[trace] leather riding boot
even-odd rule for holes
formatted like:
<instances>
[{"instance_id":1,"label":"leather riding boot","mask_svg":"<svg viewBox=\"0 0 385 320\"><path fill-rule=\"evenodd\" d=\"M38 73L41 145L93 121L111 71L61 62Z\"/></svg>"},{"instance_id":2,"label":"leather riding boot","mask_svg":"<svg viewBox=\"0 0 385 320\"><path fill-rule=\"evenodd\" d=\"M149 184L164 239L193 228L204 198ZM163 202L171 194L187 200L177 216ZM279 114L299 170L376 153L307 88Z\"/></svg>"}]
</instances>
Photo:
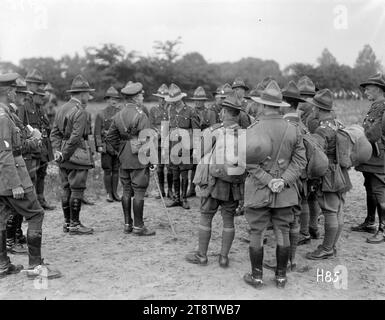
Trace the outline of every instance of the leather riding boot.
<instances>
[{"instance_id":1,"label":"leather riding boot","mask_svg":"<svg viewBox=\"0 0 385 320\"><path fill-rule=\"evenodd\" d=\"M164 186L165 180L164 171L162 170L163 171L158 171L157 173L159 185L161 192L162 196L165 197L165 191ZM156 197L156 199L160 199L161 198L159 194Z\"/></svg>"},{"instance_id":2,"label":"leather riding boot","mask_svg":"<svg viewBox=\"0 0 385 320\"><path fill-rule=\"evenodd\" d=\"M177 179L173 175L174 180L173 181L174 189L174 193L172 202L166 206L169 207L182 206L182 203L180 197L180 180L178 175Z\"/></svg>"},{"instance_id":3,"label":"leather riding boot","mask_svg":"<svg viewBox=\"0 0 385 320\"><path fill-rule=\"evenodd\" d=\"M254 248L256 247L249 247L249 253L251 265L252 272L250 273L246 273L243 278L246 283L256 288L261 288L263 285L263 281L262 279L263 275L263 271L262 266L263 262L264 248L262 247Z\"/></svg>"},{"instance_id":4,"label":"leather riding boot","mask_svg":"<svg viewBox=\"0 0 385 320\"><path fill-rule=\"evenodd\" d=\"M15 216L16 220L16 243L22 244L26 244L26 236L23 235L22 227L23 219L24 219L22 215L18 214Z\"/></svg>"},{"instance_id":5,"label":"leather riding boot","mask_svg":"<svg viewBox=\"0 0 385 320\"><path fill-rule=\"evenodd\" d=\"M188 204L187 198L188 180L189 179L182 179L182 207L187 210L190 209L189 202Z\"/></svg>"},{"instance_id":6,"label":"leather riding boot","mask_svg":"<svg viewBox=\"0 0 385 320\"><path fill-rule=\"evenodd\" d=\"M69 234L74 235L80 235L91 234L93 233L93 229L85 226L81 224L79 217L80 216L81 206L82 200L77 198L71 198L70 200L71 220L69 230Z\"/></svg>"},{"instance_id":7,"label":"leather riding boot","mask_svg":"<svg viewBox=\"0 0 385 320\"><path fill-rule=\"evenodd\" d=\"M121 200L121 197L119 196L117 192L119 181L119 172L117 171L113 171L112 174L112 195L114 200L118 202L122 201Z\"/></svg>"},{"instance_id":8,"label":"leather riding boot","mask_svg":"<svg viewBox=\"0 0 385 320\"><path fill-rule=\"evenodd\" d=\"M124 233L129 234L127 233L131 233L133 228L132 226L133 222L131 215L131 198L132 197L123 195L122 200L122 205L124 217L124 225L125 223L124 229Z\"/></svg>"},{"instance_id":9,"label":"leather riding boot","mask_svg":"<svg viewBox=\"0 0 385 320\"><path fill-rule=\"evenodd\" d=\"M62 198L62 203L61 203L64 216L63 232L69 232L70 223L71 219L71 215L70 200L69 198L64 198L63 200Z\"/></svg>"},{"instance_id":10,"label":"leather riding boot","mask_svg":"<svg viewBox=\"0 0 385 320\"><path fill-rule=\"evenodd\" d=\"M167 197L171 199L173 196L172 188L173 184L173 177L172 172L167 172L167 187L168 189L167 193Z\"/></svg>"},{"instance_id":11,"label":"leather riding boot","mask_svg":"<svg viewBox=\"0 0 385 320\"><path fill-rule=\"evenodd\" d=\"M138 236L152 236L156 234L156 233L153 229L148 228L144 225L143 218L144 200L136 200L134 197L133 203L134 221L133 234L137 235Z\"/></svg>"},{"instance_id":12,"label":"leather riding boot","mask_svg":"<svg viewBox=\"0 0 385 320\"><path fill-rule=\"evenodd\" d=\"M105 188L107 192L107 196L106 201L108 202L112 202L114 201L112 191L112 175L105 172L103 178Z\"/></svg>"},{"instance_id":13,"label":"leather riding boot","mask_svg":"<svg viewBox=\"0 0 385 320\"><path fill-rule=\"evenodd\" d=\"M232 243L234 239L235 233L235 229L233 228L223 228L222 235L222 241L221 250L219 258L219 266L223 268L227 268L229 265L229 260L228 255L230 251Z\"/></svg>"},{"instance_id":14,"label":"leather riding boot","mask_svg":"<svg viewBox=\"0 0 385 320\"><path fill-rule=\"evenodd\" d=\"M23 268L23 266L21 265L14 265L10 263L10 259L7 255L7 251L6 240L7 242L6 235L6 230L2 230L1 232L0 230L0 278L2 278L8 275L13 274L20 272Z\"/></svg>"},{"instance_id":15,"label":"leather riding boot","mask_svg":"<svg viewBox=\"0 0 385 320\"><path fill-rule=\"evenodd\" d=\"M40 230L32 230L28 229L27 234L27 238L29 257L29 268L33 268L41 264L41 251L42 235L42 231Z\"/></svg>"},{"instance_id":16,"label":"leather riding boot","mask_svg":"<svg viewBox=\"0 0 385 320\"><path fill-rule=\"evenodd\" d=\"M294 232L290 232L289 235L290 242L289 259L289 263L290 267L288 269L293 271L296 267L295 257L297 248L297 245L299 237L299 233Z\"/></svg>"},{"instance_id":17,"label":"leather riding boot","mask_svg":"<svg viewBox=\"0 0 385 320\"><path fill-rule=\"evenodd\" d=\"M287 282L287 278L286 276L288 261L289 260L290 248L289 246L285 247L277 245L276 252L277 263L277 267L275 275L276 286L279 288L284 288Z\"/></svg>"},{"instance_id":18,"label":"leather riding boot","mask_svg":"<svg viewBox=\"0 0 385 320\"><path fill-rule=\"evenodd\" d=\"M196 165L194 165L192 170L191 171L191 178L187 195L187 199L188 197L192 197L196 196L195 188L195 184L193 182L196 170Z\"/></svg>"},{"instance_id":19,"label":"leather riding boot","mask_svg":"<svg viewBox=\"0 0 385 320\"><path fill-rule=\"evenodd\" d=\"M377 229L376 225L375 224L375 217L376 209L378 205L376 197L370 194L367 194L366 200L367 208L367 216L364 221L364 222L356 226L351 227L351 231L361 232L376 233Z\"/></svg>"}]
</instances>

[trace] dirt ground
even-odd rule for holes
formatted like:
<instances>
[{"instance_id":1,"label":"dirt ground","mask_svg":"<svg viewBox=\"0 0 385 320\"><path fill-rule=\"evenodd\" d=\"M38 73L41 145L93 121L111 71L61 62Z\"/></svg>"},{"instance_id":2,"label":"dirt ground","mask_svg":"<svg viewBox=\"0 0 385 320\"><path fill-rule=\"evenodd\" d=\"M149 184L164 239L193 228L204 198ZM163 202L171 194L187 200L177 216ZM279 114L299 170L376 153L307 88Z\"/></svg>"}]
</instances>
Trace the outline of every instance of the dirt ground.
<instances>
[{"instance_id":1,"label":"dirt ground","mask_svg":"<svg viewBox=\"0 0 385 320\"><path fill-rule=\"evenodd\" d=\"M197 228L199 219L198 198L190 199L192 209L188 211L181 208L171 208L169 211L175 223L178 240L173 241L167 218L160 200L153 198L156 193L153 184L145 205L146 224L156 229L157 234L153 237L141 237L123 234L123 219L120 203L108 203L98 194L103 194L103 190L91 195L89 190L86 194L97 201L96 206L84 206L81 213L82 223L95 229L94 236L71 236L62 232L62 214L60 209L46 213L43 229L43 255L46 261L60 269L63 274L63 278L42 282L29 280L23 274L13 275L0 280L0 299L224 299L228 300L249 299L385 299L385 244L373 245L364 242L368 234L349 231L352 225L363 221L365 214L365 195L361 173L351 170L350 174L355 188L348 194L345 210L345 225L338 247L338 256L332 260L320 261L309 261L304 258L306 252L315 248L322 240L312 240L312 244L298 247L298 263L302 265L309 264L310 270L304 273L289 273L287 286L284 291L277 289L274 284L272 271L264 270L265 289L257 290L244 283L241 276L250 270L247 239L247 224L244 217L236 217L236 236L230 254L230 266L227 270L219 267L217 261L221 240L221 219L219 214L214 218L212 238L209 249L209 263L206 267L189 264L184 259L185 254L197 247ZM331 282L321 281L321 276L317 277L321 271L333 271L337 265L346 266L348 273L347 289L337 289ZM269 232L265 257L270 258L274 251L275 244L273 235ZM27 265L27 256L11 256L12 262ZM51 196L51 201L58 199Z\"/></svg>"}]
</instances>

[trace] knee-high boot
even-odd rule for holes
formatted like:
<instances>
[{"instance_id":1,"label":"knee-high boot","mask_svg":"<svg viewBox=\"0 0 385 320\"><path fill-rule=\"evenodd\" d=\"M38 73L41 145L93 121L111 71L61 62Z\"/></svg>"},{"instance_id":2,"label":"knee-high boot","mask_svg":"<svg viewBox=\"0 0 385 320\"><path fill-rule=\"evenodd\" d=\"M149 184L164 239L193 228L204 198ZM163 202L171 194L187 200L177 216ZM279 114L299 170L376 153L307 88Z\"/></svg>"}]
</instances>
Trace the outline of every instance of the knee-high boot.
<instances>
[{"instance_id":1,"label":"knee-high boot","mask_svg":"<svg viewBox=\"0 0 385 320\"><path fill-rule=\"evenodd\" d=\"M262 264L263 266L264 247L251 247L250 245L249 249L249 253L251 265L251 273L246 273L243 278L246 283L256 288L260 288L263 284L263 280L262 279L263 275L263 271Z\"/></svg>"},{"instance_id":2,"label":"knee-high boot","mask_svg":"<svg viewBox=\"0 0 385 320\"><path fill-rule=\"evenodd\" d=\"M75 198L71 198L70 200L71 220L69 229L69 233L72 235L78 235L91 234L93 233L93 229L87 227L82 224L81 223L79 218L81 209L81 199Z\"/></svg>"},{"instance_id":3,"label":"knee-high boot","mask_svg":"<svg viewBox=\"0 0 385 320\"><path fill-rule=\"evenodd\" d=\"M112 195L114 200L119 202L121 201L121 197L119 196L117 192L119 181L119 172L117 171L113 171L112 174Z\"/></svg>"},{"instance_id":4,"label":"knee-high boot","mask_svg":"<svg viewBox=\"0 0 385 320\"><path fill-rule=\"evenodd\" d=\"M131 197L123 195L122 200L122 205L124 217L124 233L129 234L127 233L131 233L133 228L132 224L133 222L131 215Z\"/></svg>"},{"instance_id":5,"label":"knee-high boot","mask_svg":"<svg viewBox=\"0 0 385 320\"><path fill-rule=\"evenodd\" d=\"M287 278L286 276L288 260L289 260L290 248L289 246L285 247L277 245L276 251L277 263L277 267L275 275L276 277L276 284L278 288L284 288L287 282Z\"/></svg>"},{"instance_id":6,"label":"knee-high boot","mask_svg":"<svg viewBox=\"0 0 385 320\"><path fill-rule=\"evenodd\" d=\"M105 170L104 173L104 177L103 175L104 185L107 192L107 196L106 201L108 202L112 202L114 201L113 197L112 184L112 175L110 171L106 172Z\"/></svg>"},{"instance_id":7,"label":"knee-high boot","mask_svg":"<svg viewBox=\"0 0 385 320\"><path fill-rule=\"evenodd\" d=\"M173 185L173 176L172 171L171 173L168 169L167 174L167 186L168 190L167 193L167 197L171 199L173 197L173 193L172 189Z\"/></svg>"}]
</instances>

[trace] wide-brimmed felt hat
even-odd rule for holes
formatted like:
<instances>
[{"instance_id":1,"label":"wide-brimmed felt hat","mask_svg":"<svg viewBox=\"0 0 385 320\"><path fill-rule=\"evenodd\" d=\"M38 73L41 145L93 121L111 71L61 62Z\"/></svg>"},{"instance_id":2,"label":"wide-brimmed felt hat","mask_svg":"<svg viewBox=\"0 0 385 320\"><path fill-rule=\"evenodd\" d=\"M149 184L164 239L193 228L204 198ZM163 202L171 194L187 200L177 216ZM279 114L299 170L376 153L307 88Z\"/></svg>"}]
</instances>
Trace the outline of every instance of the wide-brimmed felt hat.
<instances>
[{"instance_id":1,"label":"wide-brimmed felt hat","mask_svg":"<svg viewBox=\"0 0 385 320\"><path fill-rule=\"evenodd\" d=\"M239 98L236 95L234 91L233 92L226 96L225 100L222 103L222 107L227 107L232 108L237 110L241 110L242 108Z\"/></svg>"},{"instance_id":2,"label":"wide-brimmed felt hat","mask_svg":"<svg viewBox=\"0 0 385 320\"><path fill-rule=\"evenodd\" d=\"M264 88L261 83L259 83L256 88L252 89L248 94L248 95L245 96L245 99L251 99L251 97L260 97L262 92L264 89Z\"/></svg>"},{"instance_id":3,"label":"wide-brimmed felt hat","mask_svg":"<svg viewBox=\"0 0 385 320\"><path fill-rule=\"evenodd\" d=\"M286 101L288 100L292 100L300 102L306 102L306 100L302 98L301 99L300 91L295 82L293 81L289 81L289 82L282 90L283 99Z\"/></svg>"},{"instance_id":4,"label":"wide-brimmed felt hat","mask_svg":"<svg viewBox=\"0 0 385 320\"><path fill-rule=\"evenodd\" d=\"M220 92L218 93L217 94L218 97L225 98L234 91L233 90L230 85L230 84L227 83L223 85Z\"/></svg>"},{"instance_id":5,"label":"wide-brimmed felt hat","mask_svg":"<svg viewBox=\"0 0 385 320\"><path fill-rule=\"evenodd\" d=\"M28 72L26 77L25 80L27 83L31 83L46 84L47 82L45 81L43 76L41 72L37 69L33 69Z\"/></svg>"},{"instance_id":6,"label":"wide-brimmed felt hat","mask_svg":"<svg viewBox=\"0 0 385 320\"><path fill-rule=\"evenodd\" d=\"M251 97L252 100L259 103L266 105L277 107L290 107L290 104L287 103L283 101L283 98L281 90L279 86L275 80L271 80L266 87L262 92L260 97Z\"/></svg>"},{"instance_id":7,"label":"wide-brimmed felt hat","mask_svg":"<svg viewBox=\"0 0 385 320\"><path fill-rule=\"evenodd\" d=\"M50 83L46 83L48 84L44 87L44 91L53 92L53 88L51 84Z\"/></svg>"},{"instance_id":8,"label":"wide-brimmed felt hat","mask_svg":"<svg viewBox=\"0 0 385 320\"><path fill-rule=\"evenodd\" d=\"M269 83L273 80L276 80L273 77L269 76L266 77L260 82L262 90L264 90Z\"/></svg>"},{"instance_id":9,"label":"wide-brimmed felt hat","mask_svg":"<svg viewBox=\"0 0 385 320\"><path fill-rule=\"evenodd\" d=\"M234 81L231 87L232 87L232 89L238 88L242 88L246 91L250 90L249 89L248 85L247 87L246 85L242 78L238 77L234 80Z\"/></svg>"},{"instance_id":10,"label":"wide-brimmed felt hat","mask_svg":"<svg viewBox=\"0 0 385 320\"><path fill-rule=\"evenodd\" d=\"M91 92L95 91L95 89L91 89L89 84L87 80L81 75L77 75L72 82L70 90L66 90L66 92L74 92L72 93L79 92Z\"/></svg>"},{"instance_id":11,"label":"wide-brimmed felt hat","mask_svg":"<svg viewBox=\"0 0 385 320\"><path fill-rule=\"evenodd\" d=\"M134 96L140 93L144 93L142 83L129 81L124 88L121 89L121 93L126 96Z\"/></svg>"},{"instance_id":12,"label":"wide-brimmed felt hat","mask_svg":"<svg viewBox=\"0 0 385 320\"><path fill-rule=\"evenodd\" d=\"M194 91L193 96L189 99L199 101L208 100L206 93L203 87L200 86Z\"/></svg>"},{"instance_id":13,"label":"wide-brimmed felt hat","mask_svg":"<svg viewBox=\"0 0 385 320\"><path fill-rule=\"evenodd\" d=\"M369 79L365 81L360 84L360 87L364 88L368 85L373 85L379 87L385 92L385 79L384 75L380 72L376 74L368 78Z\"/></svg>"},{"instance_id":14,"label":"wide-brimmed felt hat","mask_svg":"<svg viewBox=\"0 0 385 320\"><path fill-rule=\"evenodd\" d=\"M169 88L169 90L168 94L165 98L165 101L168 102L174 102L178 101L187 96L187 94L182 92L181 91L181 90L176 84L172 83Z\"/></svg>"},{"instance_id":15,"label":"wide-brimmed felt hat","mask_svg":"<svg viewBox=\"0 0 385 320\"><path fill-rule=\"evenodd\" d=\"M313 97L316 93L316 89L315 85L311 79L307 76L304 76L300 78L297 83L297 86L300 91L300 95L306 97Z\"/></svg>"},{"instance_id":16,"label":"wide-brimmed felt hat","mask_svg":"<svg viewBox=\"0 0 385 320\"><path fill-rule=\"evenodd\" d=\"M14 85L16 89L16 93L33 94L33 92L27 89L26 81L21 77L20 77L18 78L17 78L14 84Z\"/></svg>"},{"instance_id":17,"label":"wide-brimmed felt hat","mask_svg":"<svg viewBox=\"0 0 385 320\"><path fill-rule=\"evenodd\" d=\"M212 92L212 94L214 97L222 91L223 85L222 85L218 87L217 88L215 92Z\"/></svg>"},{"instance_id":18,"label":"wide-brimmed felt hat","mask_svg":"<svg viewBox=\"0 0 385 320\"><path fill-rule=\"evenodd\" d=\"M158 89L156 93L152 94L153 95L161 98L165 98L168 94L168 88L166 84L162 84Z\"/></svg>"},{"instance_id":19,"label":"wide-brimmed felt hat","mask_svg":"<svg viewBox=\"0 0 385 320\"><path fill-rule=\"evenodd\" d=\"M104 99L113 98L117 99L121 99L121 96L120 96L118 91L112 86L106 91L106 92L104 96Z\"/></svg>"},{"instance_id":20,"label":"wide-brimmed felt hat","mask_svg":"<svg viewBox=\"0 0 385 320\"><path fill-rule=\"evenodd\" d=\"M333 107L333 93L328 89L322 89L317 92L313 98L311 98L307 99L307 102L321 109L330 111Z\"/></svg>"},{"instance_id":21,"label":"wide-brimmed felt hat","mask_svg":"<svg viewBox=\"0 0 385 320\"><path fill-rule=\"evenodd\" d=\"M33 92L33 95L44 96L46 95L45 91L39 88L37 90Z\"/></svg>"}]
</instances>

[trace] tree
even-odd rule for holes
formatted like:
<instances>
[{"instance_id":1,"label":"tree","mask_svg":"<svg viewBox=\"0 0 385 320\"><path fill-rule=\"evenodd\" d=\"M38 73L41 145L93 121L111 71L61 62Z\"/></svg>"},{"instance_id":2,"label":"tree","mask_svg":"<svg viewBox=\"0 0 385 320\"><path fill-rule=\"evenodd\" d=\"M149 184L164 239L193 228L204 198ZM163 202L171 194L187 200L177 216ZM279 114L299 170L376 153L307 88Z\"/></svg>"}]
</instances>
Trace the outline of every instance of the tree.
<instances>
[{"instance_id":1,"label":"tree","mask_svg":"<svg viewBox=\"0 0 385 320\"><path fill-rule=\"evenodd\" d=\"M321 66L338 65L338 63L336 59L326 47L322 52L320 57L317 60L318 64Z\"/></svg>"},{"instance_id":2,"label":"tree","mask_svg":"<svg viewBox=\"0 0 385 320\"><path fill-rule=\"evenodd\" d=\"M358 79L363 80L367 78L380 71L381 71L381 64L377 59L375 54L372 48L369 44L366 44L362 50L359 53L355 63L356 75Z\"/></svg>"}]
</instances>

